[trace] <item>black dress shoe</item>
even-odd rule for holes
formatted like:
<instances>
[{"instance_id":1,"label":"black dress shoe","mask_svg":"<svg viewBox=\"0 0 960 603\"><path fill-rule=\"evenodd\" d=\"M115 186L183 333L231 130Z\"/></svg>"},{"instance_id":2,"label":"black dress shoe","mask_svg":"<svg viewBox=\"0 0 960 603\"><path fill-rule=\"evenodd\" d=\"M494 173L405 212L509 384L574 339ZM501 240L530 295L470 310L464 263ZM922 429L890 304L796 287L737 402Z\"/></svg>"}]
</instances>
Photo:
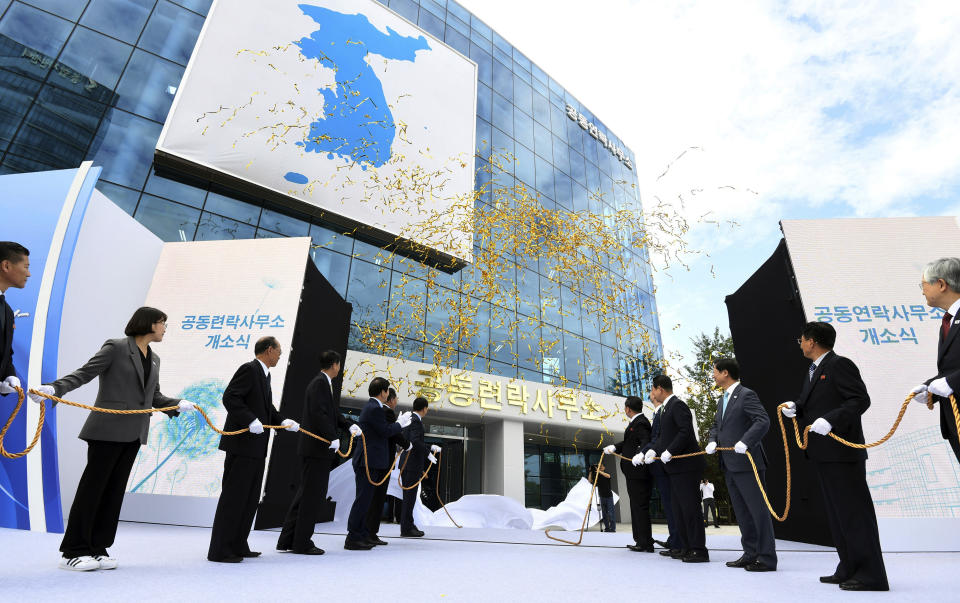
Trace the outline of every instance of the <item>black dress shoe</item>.
<instances>
[{"instance_id":1,"label":"black dress shoe","mask_svg":"<svg viewBox=\"0 0 960 603\"><path fill-rule=\"evenodd\" d=\"M654 552L653 546L648 546L646 547L638 545L628 545L626 547L635 552L647 552L651 553Z\"/></svg>"},{"instance_id":2,"label":"black dress shoe","mask_svg":"<svg viewBox=\"0 0 960 603\"><path fill-rule=\"evenodd\" d=\"M682 558L683 563L698 563L709 562L709 557L706 551L692 551Z\"/></svg>"},{"instance_id":3,"label":"black dress shoe","mask_svg":"<svg viewBox=\"0 0 960 603\"><path fill-rule=\"evenodd\" d=\"M868 585L856 579L850 579L840 583L838 587L842 590L851 591L888 591L889 587L885 585L881 586Z\"/></svg>"},{"instance_id":4,"label":"black dress shoe","mask_svg":"<svg viewBox=\"0 0 960 603\"><path fill-rule=\"evenodd\" d=\"M671 557L675 554L679 552L675 549L668 549L664 550L660 550L659 554L666 557Z\"/></svg>"},{"instance_id":5,"label":"black dress shoe","mask_svg":"<svg viewBox=\"0 0 960 603\"><path fill-rule=\"evenodd\" d=\"M838 574L834 574L827 576L822 576L818 579L821 583L832 584L839 584L845 581L836 575Z\"/></svg>"},{"instance_id":6,"label":"black dress shoe","mask_svg":"<svg viewBox=\"0 0 960 603\"><path fill-rule=\"evenodd\" d=\"M758 560L755 560L744 566L744 570L751 572L769 572L776 571L776 568L768 566Z\"/></svg>"},{"instance_id":7,"label":"black dress shoe","mask_svg":"<svg viewBox=\"0 0 960 603\"><path fill-rule=\"evenodd\" d=\"M244 558L255 558L261 556L262 552L253 551L249 551L245 553L242 553L240 556Z\"/></svg>"},{"instance_id":8,"label":"black dress shoe","mask_svg":"<svg viewBox=\"0 0 960 603\"><path fill-rule=\"evenodd\" d=\"M665 549L669 549L670 548L666 542L654 539L653 543L661 548Z\"/></svg>"},{"instance_id":9,"label":"black dress shoe","mask_svg":"<svg viewBox=\"0 0 960 603\"><path fill-rule=\"evenodd\" d=\"M730 561L725 564L727 567L736 568L743 568L750 564L753 560L746 557L746 555L742 555L741 557L734 561Z\"/></svg>"},{"instance_id":10,"label":"black dress shoe","mask_svg":"<svg viewBox=\"0 0 960 603\"><path fill-rule=\"evenodd\" d=\"M385 541L376 536L369 538L366 542L374 546L384 545L388 545L388 542Z\"/></svg>"},{"instance_id":11,"label":"black dress shoe","mask_svg":"<svg viewBox=\"0 0 960 603\"><path fill-rule=\"evenodd\" d=\"M358 541L347 539L344 543L344 549L349 550L361 550L365 551L373 549L375 545L369 543L365 541Z\"/></svg>"},{"instance_id":12,"label":"black dress shoe","mask_svg":"<svg viewBox=\"0 0 960 603\"><path fill-rule=\"evenodd\" d=\"M671 558L681 560L688 554L688 551L680 549L671 549L670 554Z\"/></svg>"},{"instance_id":13,"label":"black dress shoe","mask_svg":"<svg viewBox=\"0 0 960 603\"><path fill-rule=\"evenodd\" d=\"M401 537L420 537L424 536L424 532L419 530L409 530L411 531L401 532Z\"/></svg>"},{"instance_id":14,"label":"black dress shoe","mask_svg":"<svg viewBox=\"0 0 960 603\"><path fill-rule=\"evenodd\" d=\"M311 546L313 547L303 550L292 550L293 554L312 555L324 555L324 550L319 548L315 546Z\"/></svg>"},{"instance_id":15,"label":"black dress shoe","mask_svg":"<svg viewBox=\"0 0 960 603\"><path fill-rule=\"evenodd\" d=\"M289 545L281 545L279 542L276 546L276 550L280 552L285 552L290 551L292 547Z\"/></svg>"},{"instance_id":16,"label":"black dress shoe","mask_svg":"<svg viewBox=\"0 0 960 603\"><path fill-rule=\"evenodd\" d=\"M230 557L218 558L214 558L208 557L208 560L212 562L225 563L239 563L243 561L243 557L239 556L228 556Z\"/></svg>"}]
</instances>

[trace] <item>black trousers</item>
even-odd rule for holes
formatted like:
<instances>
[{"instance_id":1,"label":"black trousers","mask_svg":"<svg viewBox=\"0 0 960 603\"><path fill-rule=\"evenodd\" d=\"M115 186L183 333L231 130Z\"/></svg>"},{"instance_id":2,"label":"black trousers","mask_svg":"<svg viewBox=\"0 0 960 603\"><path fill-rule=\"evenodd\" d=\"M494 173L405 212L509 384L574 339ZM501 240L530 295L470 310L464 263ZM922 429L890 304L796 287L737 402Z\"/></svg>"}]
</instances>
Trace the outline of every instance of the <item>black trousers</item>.
<instances>
[{"instance_id":1,"label":"black trousers","mask_svg":"<svg viewBox=\"0 0 960 603\"><path fill-rule=\"evenodd\" d=\"M408 532L416 528L413 517L413 510L417 500L418 486L407 490L403 490L402 507L400 521L401 533ZM407 474L403 479L404 485L414 483L420 476Z\"/></svg>"},{"instance_id":2,"label":"black trousers","mask_svg":"<svg viewBox=\"0 0 960 603\"><path fill-rule=\"evenodd\" d=\"M773 522L764 500L762 492L752 471L725 471L725 478L732 506L736 515L741 534L741 542L744 554L749 559L755 559L771 568L776 568L778 560L776 553ZM758 470L759 481L765 485L765 470Z\"/></svg>"},{"instance_id":3,"label":"black trousers","mask_svg":"<svg viewBox=\"0 0 960 603\"><path fill-rule=\"evenodd\" d=\"M653 547L651 522L649 512L649 507L652 488L650 479L631 479L627 478L626 482L630 505L632 529L633 535L636 545L643 547Z\"/></svg>"},{"instance_id":4,"label":"black trousers","mask_svg":"<svg viewBox=\"0 0 960 603\"><path fill-rule=\"evenodd\" d=\"M277 544L277 549L291 549L298 552L303 552L314 546L312 539L319 510L327 495L330 469L334 453L331 449L329 454L319 458L303 457L300 484L286 515Z\"/></svg>"},{"instance_id":5,"label":"black trousers","mask_svg":"<svg viewBox=\"0 0 960 603\"><path fill-rule=\"evenodd\" d=\"M669 474L671 489L671 500L674 518L681 549L693 552L706 552L705 536L699 487L701 476L701 471L686 472Z\"/></svg>"},{"instance_id":6,"label":"black trousers","mask_svg":"<svg viewBox=\"0 0 960 603\"><path fill-rule=\"evenodd\" d=\"M374 494L374 487L367 478L364 466L361 461L360 465L354 463L356 494L355 499L348 518L348 533L346 539L355 542L362 542L368 539L367 515L372 503ZM370 477L375 481L382 480L388 469L379 469L369 468Z\"/></svg>"},{"instance_id":7,"label":"black trousers","mask_svg":"<svg viewBox=\"0 0 960 603\"><path fill-rule=\"evenodd\" d=\"M835 573L841 580L856 579L871 587L888 588L888 583L881 551L875 510L866 480L865 460L852 462L815 463L823 494L828 521L840 560Z\"/></svg>"},{"instance_id":8,"label":"black trousers","mask_svg":"<svg viewBox=\"0 0 960 603\"><path fill-rule=\"evenodd\" d=\"M125 443L94 440L88 440L88 461L79 482L60 549L65 558L92 555L107 555L107 548L113 545L116 533L126 485L133 464L141 445L139 440Z\"/></svg>"},{"instance_id":9,"label":"black trousers","mask_svg":"<svg viewBox=\"0 0 960 603\"><path fill-rule=\"evenodd\" d=\"M670 481L669 477L664 473L659 473L654 476L667 521L668 531L668 538L666 542L670 549L681 549L677 535L677 529L673 513Z\"/></svg>"},{"instance_id":10,"label":"black trousers","mask_svg":"<svg viewBox=\"0 0 960 603\"><path fill-rule=\"evenodd\" d=\"M386 501L390 477L382 484L375 487L373 493L366 517L366 526L369 539L376 538L380 527Z\"/></svg>"},{"instance_id":11,"label":"black trousers","mask_svg":"<svg viewBox=\"0 0 960 603\"><path fill-rule=\"evenodd\" d=\"M265 462L265 458L255 458L242 456L228 452L225 459L221 493L214 518L208 555L208 559L217 561L230 557L239 556L251 552L247 540L252 527L260 495Z\"/></svg>"},{"instance_id":12,"label":"black trousers","mask_svg":"<svg viewBox=\"0 0 960 603\"><path fill-rule=\"evenodd\" d=\"M719 528L719 522L715 500L715 498L711 497L702 499L703 515L703 519L705 523L708 521L708 510L712 513L714 526Z\"/></svg>"}]
</instances>

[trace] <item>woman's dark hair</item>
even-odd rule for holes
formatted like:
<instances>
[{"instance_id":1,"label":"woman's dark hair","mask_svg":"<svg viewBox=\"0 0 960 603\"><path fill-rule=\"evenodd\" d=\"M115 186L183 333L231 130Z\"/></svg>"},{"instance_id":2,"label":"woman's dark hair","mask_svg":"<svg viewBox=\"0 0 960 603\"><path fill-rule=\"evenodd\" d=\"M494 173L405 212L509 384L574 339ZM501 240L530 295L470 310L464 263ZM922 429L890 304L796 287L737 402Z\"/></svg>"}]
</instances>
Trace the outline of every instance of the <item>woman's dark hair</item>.
<instances>
[{"instance_id":1,"label":"woman's dark hair","mask_svg":"<svg viewBox=\"0 0 960 603\"><path fill-rule=\"evenodd\" d=\"M166 314L156 308L143 306L137 309L128 322L124 331L125 335L130 336L139 336L148 334L153 332L153 325L158 322L166 322L168 318Z\"/></svg>"}]
</instances>

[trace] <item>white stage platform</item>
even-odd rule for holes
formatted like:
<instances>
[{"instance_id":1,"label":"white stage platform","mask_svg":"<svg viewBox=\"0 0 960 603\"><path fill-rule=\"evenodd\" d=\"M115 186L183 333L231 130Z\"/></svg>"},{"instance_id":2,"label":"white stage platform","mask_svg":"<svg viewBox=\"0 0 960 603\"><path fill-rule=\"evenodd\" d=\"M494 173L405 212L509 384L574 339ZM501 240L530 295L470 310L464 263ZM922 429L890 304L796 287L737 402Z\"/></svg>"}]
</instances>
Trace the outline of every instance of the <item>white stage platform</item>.
<instances>
[{"instance_id":1,"label":"white stage platform","mask_svg":"<svg viewBox=\"0 0 960 603\"><path fill-rule=\"evenodd\" d=\"M206 561L209 529L123 522L111 552L121 560L118 570L83 573L57 569L60 535L0 529L4 563L0 573L0 592L7 601L151 601L155 600L202 601L353 600L492 601L620 601L630 592L630 599L643 600L648 595L672 601L782 601L813 597L819 601L880 599L942 601L954 599L952 576L960 560L960 553L887 553L885 559L892 590L888 593L850 593L818 582L819 575L832 573L837 557L831 549L779 541L779 571L756 575L727 567L722 563L739 557L739 536L708 534L711 563L686 564L654 554L636 553L623 548L630 540L628 533L586 533L584 543L576 547L553 542L538 531L440 528L430 528L425 539L402 539L397 525L385 524L380 533L390 544L366 553L342 549L344 529L338 524L321 524L313 542L328 552L323 556L311 557L275 552L276 532L254 531L249 543L264 556L237 564L217 564Z\"/></svg>"}]
</instances>

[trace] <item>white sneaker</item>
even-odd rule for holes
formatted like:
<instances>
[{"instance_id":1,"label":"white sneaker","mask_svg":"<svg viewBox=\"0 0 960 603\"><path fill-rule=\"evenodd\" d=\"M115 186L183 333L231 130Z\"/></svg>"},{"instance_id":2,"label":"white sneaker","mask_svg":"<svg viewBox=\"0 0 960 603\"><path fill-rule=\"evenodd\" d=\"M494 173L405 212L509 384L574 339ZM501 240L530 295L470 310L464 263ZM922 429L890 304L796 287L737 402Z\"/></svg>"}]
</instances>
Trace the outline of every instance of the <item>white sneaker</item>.
<instances>
[{"instance_id":1,"label":"white sneaker","mask_svg":"<svg viewBox=\"0 0 960 603\"><path fill-rule=\"evenodd\" d=\"M67 558L60 558L59 567L61 569L76 571L90 571L99 569L101 566L99 561L93 557L89 556L79 556L81 557Z\"/></svg>"},{"instance_id":2,"label":"white sneaker","mask_svg":"<svg viewBox=\"0 0 960 603\"><path fill-rule=\"evenodd\" d=\"M117 558L107 556L99 555L94 555L93 558L100 564L99 569L107 570L114 569L118 568L118 562Z\"/></svg>"}]
</instances>

